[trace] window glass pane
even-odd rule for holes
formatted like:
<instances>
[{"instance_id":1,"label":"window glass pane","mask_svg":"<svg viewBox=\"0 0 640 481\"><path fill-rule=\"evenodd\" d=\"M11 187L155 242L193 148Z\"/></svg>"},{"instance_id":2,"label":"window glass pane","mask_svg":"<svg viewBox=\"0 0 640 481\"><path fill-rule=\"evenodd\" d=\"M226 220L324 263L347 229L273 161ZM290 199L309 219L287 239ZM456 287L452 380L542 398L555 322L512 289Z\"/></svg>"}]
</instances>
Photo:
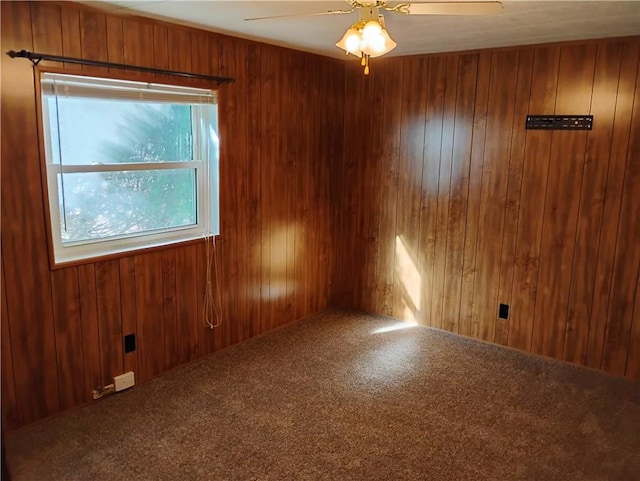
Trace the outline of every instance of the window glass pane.
<instances>
[{"instance_id":1,"label":"window glass pane","mask_svg":"<svg viewBox=\"0 0 640 481\"><path fill-rule=\"evenodd\" d=\"M62 242L65 243L127 235L163 229L195 225L197 220L196 179L195 169L170 169L168 170L149 170L97 173L70 173L58 175L61 214L60 218Z\"/></svg>"},{"instance_id":2,"label":"window glass pane","mask_svg":"<svg viewBox=\"0 0 640 481\"><path fill-rule=\"evenodd\" d=\"M191 105L182 104L172 104L64 97L47 96L51 142L52 163L60 163L60 156L64 165L86 165L124 163L194 161Z\"/></svg>"}]
</instances>

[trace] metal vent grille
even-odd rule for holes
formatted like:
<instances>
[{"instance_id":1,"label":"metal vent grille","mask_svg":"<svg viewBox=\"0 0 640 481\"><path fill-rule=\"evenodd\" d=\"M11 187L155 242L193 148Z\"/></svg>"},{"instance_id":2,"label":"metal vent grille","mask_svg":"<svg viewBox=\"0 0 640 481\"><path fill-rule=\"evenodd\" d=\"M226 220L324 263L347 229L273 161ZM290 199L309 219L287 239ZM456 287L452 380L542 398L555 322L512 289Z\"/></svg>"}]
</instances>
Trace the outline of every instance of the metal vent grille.
<instances>
[{"instance_id":1,"label":"metal vent grille","mask_svg":"<svg viewBox=\"0 0 640 481\"><path fill-rule=\"evenodd\" d=\"M593 119L593 115L558 115L554 116L546 115L528 115L526 119L526 129L535 130L592 130Z\"/></svg>"}]
</instances>

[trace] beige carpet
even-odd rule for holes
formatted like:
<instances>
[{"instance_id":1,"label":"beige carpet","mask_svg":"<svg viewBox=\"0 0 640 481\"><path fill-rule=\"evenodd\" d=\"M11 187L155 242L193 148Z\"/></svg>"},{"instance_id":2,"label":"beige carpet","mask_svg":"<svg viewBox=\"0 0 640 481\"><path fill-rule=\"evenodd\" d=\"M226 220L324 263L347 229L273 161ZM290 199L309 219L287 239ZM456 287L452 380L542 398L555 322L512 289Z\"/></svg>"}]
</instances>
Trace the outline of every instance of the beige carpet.
<instances>
[{"instance_id":1,"label":"beige carpet","mask_svg":"<svg viewBox=\"0 0 640 481\"><path fill-rule=\"evenodd\" d=\"M393 330L399 321L347 312L328 311L219 353L143 385L12 434L7 439L9 465L16 480L444 480L449 481L478 480L640 480L640 384L530 356L423 327Z\"/></svg>"}]
</instances>

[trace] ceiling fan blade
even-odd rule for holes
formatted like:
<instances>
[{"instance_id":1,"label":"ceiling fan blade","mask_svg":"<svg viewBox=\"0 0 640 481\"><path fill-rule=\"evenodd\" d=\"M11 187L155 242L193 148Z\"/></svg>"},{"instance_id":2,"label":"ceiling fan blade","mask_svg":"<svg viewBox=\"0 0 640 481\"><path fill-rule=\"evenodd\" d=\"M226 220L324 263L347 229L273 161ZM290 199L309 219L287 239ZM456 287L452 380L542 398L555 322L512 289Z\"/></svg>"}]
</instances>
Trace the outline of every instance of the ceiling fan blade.
<instances>
[{"instance_id":1,"label":"ceiling fan blade","mask_svg":"<svg viewBox=\"0 0 640 481\"><path fill-rule=\"evenodd\" d=\"M352 13L355 9L353 8L349 10L331 10L323 12L314 13L298 14L294 14L271 16L260 17L248 18L243 19L246 21L273 19L304 17L321 16L328 15L336 15L347 14Z\"/></svg>"},{"instance_id":2,"label":"ceiling fan blade","mask_svg":"<svg viewBox=\"0 0 640 481\"><path fill-rule=\"evenodd\" d=\"M502 3L497 1L486 1L482 2L410 2L407 9L410 15L493 15L502 13L503 9Z\"/></svg>"}]
</instances>

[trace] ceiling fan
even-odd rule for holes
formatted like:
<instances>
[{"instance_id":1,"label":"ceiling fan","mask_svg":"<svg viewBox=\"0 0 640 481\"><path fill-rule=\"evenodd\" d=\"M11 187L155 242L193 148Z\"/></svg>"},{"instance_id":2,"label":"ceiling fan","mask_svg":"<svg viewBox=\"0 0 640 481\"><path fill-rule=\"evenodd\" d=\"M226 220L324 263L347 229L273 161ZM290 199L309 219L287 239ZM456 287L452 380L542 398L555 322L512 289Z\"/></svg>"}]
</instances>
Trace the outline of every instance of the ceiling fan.
<instances>
[{"instance_id":1,"label":"ceiling fan","mask_svg":"<svg viewBox=\"0 0 640 481\"><path fill-rule=\"evenodd\" d=\"M315 13L282 15L274 16L247 18L246 21L301 17L331 15L343 15L357 11L359 18L357 22L350 26L340 41L335 44L347 53L362 58L361 62L366 76L369 72L369 59L383 55L389 52L398 45L392 40L387 31L381 11L410 15L493 15L501 13L503 9L502 3L498 1L465 1L431 2L405 2L401 3L383 0L372 1L346 0L350 8Z\"/></svg>"}]
</instances>

